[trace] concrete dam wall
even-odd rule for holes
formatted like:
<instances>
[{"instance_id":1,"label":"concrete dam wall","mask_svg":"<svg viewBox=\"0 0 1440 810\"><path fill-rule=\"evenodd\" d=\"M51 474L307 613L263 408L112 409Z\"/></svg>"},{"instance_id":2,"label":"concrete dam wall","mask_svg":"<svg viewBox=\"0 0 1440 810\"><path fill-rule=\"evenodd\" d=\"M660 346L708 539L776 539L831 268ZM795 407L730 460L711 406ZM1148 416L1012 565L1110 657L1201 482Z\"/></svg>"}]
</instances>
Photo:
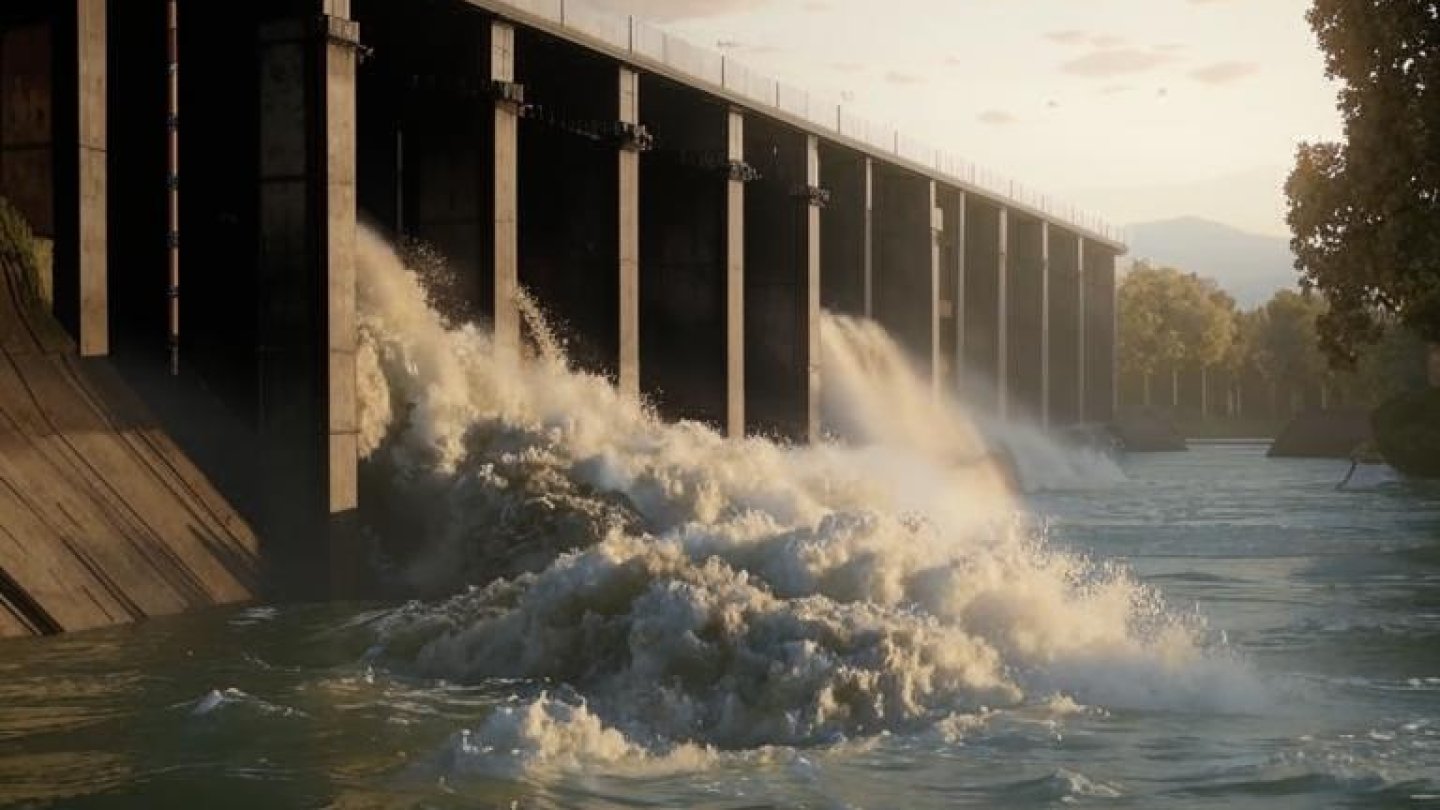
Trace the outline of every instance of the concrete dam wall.
<instances>
[{"instance_id":1,"label":"concrete dam wall","mask_svg":"<svg viewBox=\"0 0 1440 810\"><path fill-rule=\"evenodd\" d=\"M0 637L78 630L248 599L256 592L260 570L257 540L245 522L185 456L105 359L81 360L73 340L38 303L23 256L11 243L0 249Z\"/></svg>"},{"instance_id":2,"label":"concrete dam wall","mask_svg":"<svg viewBox=\"0 0 1440 810\"><path fill-rule=\"evenodd\" d=\"M311 596L347 587L366 555L357 412L356 232L363 220L396 241L419 240L439 251L454 271L465 312L490 326L504 351L528 341L518 308L523 291L563 328L575 365L610 377L620 392L650 401L665 418L703 421L727 433L808 442L824 433L817 404L826 379L818 345L822 309L875 320L892 333L934 387L1006 416L1061 428L1113 418L1115 259L1125 248L1103 223L835 106L630 18L606 17L577 0L259 0L242 4L165 0L8 0L0 10L0 189L55 248L52 314L81 358L105 358L256 533L267 569L285 591Z\"/></svg>"}]
</instances>

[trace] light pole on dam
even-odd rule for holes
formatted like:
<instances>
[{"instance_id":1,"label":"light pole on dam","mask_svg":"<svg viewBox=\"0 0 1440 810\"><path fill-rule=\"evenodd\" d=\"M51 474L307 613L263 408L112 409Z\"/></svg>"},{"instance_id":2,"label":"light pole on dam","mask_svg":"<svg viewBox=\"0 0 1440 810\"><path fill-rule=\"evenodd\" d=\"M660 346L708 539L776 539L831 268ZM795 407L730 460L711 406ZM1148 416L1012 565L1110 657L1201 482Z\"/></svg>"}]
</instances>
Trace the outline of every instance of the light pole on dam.
<instances>
[{"instance_id":1,"label":"light pole on dam","mask_svg":"<svg viewBox=\"0 0 1440 810\"><path fill-rule=\"evenodd\" d=\"M202 391L233 419L211 433L229 432L259 455L243 464L234 496L269 534L305 537L358 510L355 274L357 229L362 215L393 235L431 243L455 268L468 311L492 323L500 345L516 350L526 338L516 301L522 288L565 330L575 365L611 376L626 394L648 398L666 418L701 419L734 436L755 432L803 442L819 436L821 309L878 320L935 383L1000 413L1064 427L1114 416L1114 267L1123 246L1104 228L1015 192L900 136L628 18L608 18L573 0L278 0L231 4L180 1L180 107L186 115L178 163L187 189L178 209L186 236L180 379L168 385ZM88 355L110 355L126 370L164 361L167 334L165 0L6 0L0 20L0 188L55 245L54 310ZM195 448L202 465L227 463L218 449Z\"/></svg>"}]
</instances>

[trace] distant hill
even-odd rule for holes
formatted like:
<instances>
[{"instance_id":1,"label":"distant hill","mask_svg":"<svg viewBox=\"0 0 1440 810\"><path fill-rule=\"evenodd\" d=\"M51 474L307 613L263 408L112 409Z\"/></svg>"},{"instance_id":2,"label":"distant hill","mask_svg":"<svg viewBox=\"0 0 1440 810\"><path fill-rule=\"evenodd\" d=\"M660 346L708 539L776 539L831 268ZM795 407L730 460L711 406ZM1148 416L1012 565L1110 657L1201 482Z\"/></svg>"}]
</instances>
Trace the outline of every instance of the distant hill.
<instances>
[{"instance_id":1,"label":"distant hill","mask_svg":"<svg viewBox=\"0 0 1440 810\"><path fill-rule=\"evenodd\" d=\"M1286 238L1248 233L1220 223L1199 218L1188 217L1130 225L1128 229L1131 260L1147 260L1215 279L1243 307L1252 307L1265 301L1278 289L1297 287L1297 275L1293 267L1294 258Z\"/></svg>"}]
</instances>

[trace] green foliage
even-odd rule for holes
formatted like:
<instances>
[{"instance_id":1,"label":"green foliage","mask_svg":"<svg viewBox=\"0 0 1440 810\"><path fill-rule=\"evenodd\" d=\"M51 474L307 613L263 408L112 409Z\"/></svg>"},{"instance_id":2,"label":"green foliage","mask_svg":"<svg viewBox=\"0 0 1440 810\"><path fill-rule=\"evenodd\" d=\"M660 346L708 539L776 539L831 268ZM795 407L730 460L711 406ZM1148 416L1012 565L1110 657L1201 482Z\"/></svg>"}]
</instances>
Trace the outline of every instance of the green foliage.
<instances>
[{"instance_id":1,"label":"green foliage","mask_svg":"<svg viewBox=\"0 0 1440 810\"><path fill-rule=\"evenodd\" d=\"M1327 74L1341 84L1340 107L1345 123L1346 143L1302 144L1286 188L1294 248L1303 283L1322 292L1330 306L1319 320L1323 350L1336 365L1349 366L1356 361L1361 347L1382 338L1384 316L1394 317L1425 341L1440 342L1440 193L1440 33L1436 3L1417 0L1315 0L1308 17L1326 57Z\"/></svg>"},{"instance_id":2,"label":"green foliage","mask_svg":"<svg viewBox=\"0 0 1440 810\"><path fill-rule=\"evenodd\" d=\"M1223 372L1232 387L1247 376L1295 392L1327 390L1350 405L1376 405L1393 396L1425 386L1425 343L1396 318L1382 312L1371 315L1373 337L1367 345L1357 348L1350 369L1336 370L1327 362L1323 333L1333 308L1319 293L1282 290L1256 310L1238 311L1232 299L1211 282L1172 268L1157 268L1140 262L1122 281L1119 291L1120 360L1122 373L1133 379L1184 368Z\"/></svg>"},{"instance_id":3,"label":"green foliage","mask_svg":"<svg viewBox=\"0 0 1440 810\"><path fill-rule=\"evenodd\" d=\"M1280 290L1259 311L1259 323L1254 348L1256 366L1267 380L1294 385L1301 385L1323 378L1327 370L1325 359L1320 347L1318 326L1327 310L1319 296L1302 294L1291 290Z\"/></svg>"},{"instance_id":4,"label":"green foliage","mask_svg":"<svg viewBox=\"0 0 1440 810\"><path fill-rule=\"evenodd\" d=\"M1214 366L1224 360L1235 338L1234 302L1211 281L1167 267L1156 267L1140 262L1123 278L1119 290L1119 355L1121 368L1129 373L1148 375L1162 367L1191 362Z\"/></svg>"},{"instance_id":5,"label":"green foliage","mask_svg":"<svg viewBox=\"0 0 1440 810\"><path fill-rule=\"evenodd\" d=\"M1385 459L1395 468L1408 475L1427 478L1440 478L1440 389L1431 388L1407 392L1393 399L1377 410L1372 421L1377 443Z\"/></svg>"},{"instance_id":6,"label":"green foliage","mask_svg":"<svg viewBox=\"0 0 1440 810\"><path fill-rule=\"evenodd\" d=\"M1354 399L1376 403L1384 402L1407 392L1423 389L1427 383L1425 364L1427 346L1415 334L1391 319L1382 318L1377 321L1381 335L1374 344L1361 351L1352 373L1345 376L1342 382L1351 388Z\"/></svg>"}]
</instances>

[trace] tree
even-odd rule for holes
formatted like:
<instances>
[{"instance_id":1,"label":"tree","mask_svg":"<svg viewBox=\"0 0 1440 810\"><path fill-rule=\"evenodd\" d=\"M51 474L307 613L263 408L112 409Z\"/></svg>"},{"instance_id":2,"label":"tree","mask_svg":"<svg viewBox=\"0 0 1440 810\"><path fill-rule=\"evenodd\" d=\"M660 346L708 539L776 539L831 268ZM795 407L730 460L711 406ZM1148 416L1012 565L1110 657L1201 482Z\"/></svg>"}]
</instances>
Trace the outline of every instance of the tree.
<instances>
[{"instance_id":1,"label":"tree","mask_svg":"<svg viewBox=\"0 0 1440 810\"><path fill-rule=\"evenodd\" d=\"M1426 383L1424 343L1411 332L1390 318L1382 317L1379 321L1382 335L1374 344L1362 351L1352 372L1346 375L1345 383L1350 390L1350 400L1373 407L1407 392L1424 388Z\"/></svg>"},{"instance_id":2,"label":"tree","mask_svg":"<svg viewBox=\"0 0 1440 810\"><path fill-rule=\"evenodd\" d=\"M1156 371L1168 364L1179 362L1185 351L1185 346L1171 315L1177 295L1178 271L1168 268L1158 268L1144 262L1137 262L1121 282L1118 292L1119 363L1123 372L1141 377L1144 385L1143 403L1148 408L1152 403L1151 381Z\"/></svg>"},{"instance_id":3,"label":"tree","mask_svg":"<svg viewBox=\"0 0 1440 810\"><path fill-rule=\"evenodd\" d=\"M1272 394L1283 383L1292 393L1318 381L1322 384L1328 370L1325 356L1320 347L1318 327L1328 308L1318 296L1281 289L1264 306L1257 344L1257 360L1272 386ZM1291 411L1296 410L1292 400Z\"/></svg>"},{"instance_id":4,"label":"tree","mask_svg":"<svg viewBox=\"0 0 1440 810\"><path fill-rule=\"evenodd\" d=\"M1182 332L1187 342L1189 358L1199 366L1201 377L1201 418L1208 418L1209 370L1223 363L1236 338L1235 303L1232 297L1220 289L1213 280L1192 275L1186 277L1186 322Z\"/></svg>"},{"instance_id":5,"label":"tree","mask_svg":"<svg viewBox=\"0 0 1440 810\"><path fill-rule=\"evenodd\" d=\"M1325 54L1327 75L1341 84L1340 105L1345 127L1345 143L1302 143L1286 189L1294 248L1303 283L1322 292L1330 305L1318 320L1322 347L1333 363L1352 366L1361 348L1381 338L1381 317L1393 316L1431 345L1440 343L1440 195L1440 13L1434 0L1315 0L1307 16Z\"/></svg>"},{"instance_id":6,"label":"tree","mask_svg":"<svg viewBox=\"0 0 1440 810\"><path fill-rule=\"evenodd\" d=\"M1209 280L1168 267L1155 267L1140 261L1124 279L1119 290L1120 359L1122 371L1144 378L1144 405L1152 405L1151 379L1163 367L1171 370L1171 405L1178 405L1178 382L1180 366L1187 363L1197 363L1203 371L1221 362L1234 338L1233 300Z\"/></svg>"},{"instance_id":7,"label":"tree","mask_svg":"<svg viewBox=\"0 0 1440 810\"><path fill-rule=\"evenodd\" d=\"M1265 322L1263 307L1254 310L1233 312L1234 338L1220 365L1230 375L1229 415L1243 417L1245 410L1244 381L1246 374L1255 374L1263 377L1263 370L1257 359L1260 351L1260 338Z\"/></svg>"}]
</instances>

